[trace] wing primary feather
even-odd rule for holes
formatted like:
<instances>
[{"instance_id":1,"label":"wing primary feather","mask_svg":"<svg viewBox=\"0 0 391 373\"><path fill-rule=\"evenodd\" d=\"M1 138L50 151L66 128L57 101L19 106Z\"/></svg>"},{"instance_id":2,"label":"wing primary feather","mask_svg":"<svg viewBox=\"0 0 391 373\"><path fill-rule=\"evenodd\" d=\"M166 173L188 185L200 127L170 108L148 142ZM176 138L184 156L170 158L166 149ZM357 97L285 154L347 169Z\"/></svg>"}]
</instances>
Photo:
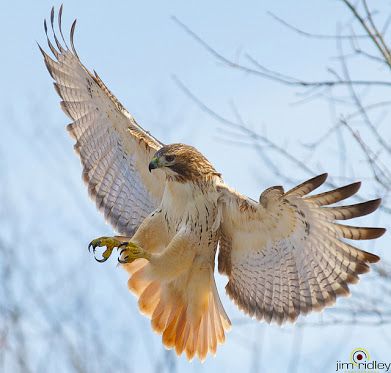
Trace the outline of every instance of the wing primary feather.
<instances>
[{"instance_id":1,"label":"wing primary feather","mask_svg":"<svg viewBox=\"0 0 391 373\"><path fill-rule=\"evenodd\" d=\"M372 253L359 249L356 249L364 256L364 260L369 263L377 263L380 259L380 257Z\"/></svg>"},{"instance_id":2,"label":"wing primary feather","mask_svg":"<svg viewBox=\"0 0 391 373\"><path fill-rule=\"evenodd\" d=\"M44 21L44 27L48 45L53 54L56 58L58 61L59 57L59 53L55 48L51 42L49 37L48 35L48 31L46 19Z\"/></svg>"},{"instance_id":3,"label":"wing primary feather","mask_svg":"<svg viewBox=\"0 0 391 373\"><path fill-rule=\"evenodd\" d=\"M72 50L75 56L79 59L79 57L76 51L74 44L74 34L77 21L77 19L75 19L72 24L70 34L70 41Z\"/></svg>"},{"instance_id":4,"label":"wing primary feather","mask_svg":"<svg viewBox=\"0 0 391 373\"><path fill-rule=\"evenodd\" d=\"M310 201L314 203L319 206L328 205L338 202L347 198L355 194L359 190L361 186L361 182L357 182L350 184L330 191L314 195L304 198L305 201Z\"/></svg>"},{"instance_id":5,"label":"wing primary feather","mask_svg":"<svg viewBox=\"0 0 391 373\"><path fill-rule=\"evenodd\" d=\"M328 176L327 172L322 174L308 180L293 188L287 192L286 191L285 196L289 196L293 195L301 197L305 195L306 195L320 186L325 182Z\"/></svg>"},{"instance_id":6,"label":"wing primary feather","mask_svg":"<svg viewBox=\"0 0 391 373\"><path fill-rule=\"evenodd\" d=\"M52 26L53 26L54 16L54 6L52 6L50 16L50 18Z\"/></svg>"},{"instance_id":7,"label":"wing primary feather","mask_svg":"<svg viewBox=\"0 0 391 373\"><path fill-rule=\"evenodd\" d=\"M51 12L51 27L54 39L59 50L62 54L64 51L64 50L61 44L58 39L54 29L54 7L53 5Z\"/></svg>"},{"instance_id":8,"label":"wing primary feather","mask_svg":"<svg viewBox=\"0 0 391 373\"><path fill-rule=\"evenodd\" d=\"M357 240L366 240L378 238L384 234L386 230L385 228L365 227L358 227L346 225L338 224L333 224L333 227L345 238Z\"/></svg>"},{"instance_id":9,"label":"wing primary feather","mask_svg":"<svg viewBox=\"0 0 391 373\"><path fill-rule=\"evenodd\" d=\"M62 29L62 17L63 9L63 5L62 3L59 10L58 19L58 25L60 34L66 48L69 50L69 48L63 34Z\"/></svg>"},{"instance_id":10,"label":"wing primary feather","mask_svg":"<svg viewBox=\"0 0 391 373\"><path fill-rule=\"evenodd\" d=\"M321 211L325 212L335 220L346 220L367 215L375 211L380 205L381 198L361 203L347 206L329 207L323 207Z\"/></svg>"},{"instance_id":11,"label":"wing primary feather","mask_svg":"<svg viewBox=\"0 0 391 373\"><path fill-rule=\"evenodd\" d=\"M38 42L36 42L38 47L44 58L45 58L46 53L45 53L43 49Z\"/></svg>"},{"instance_id":12,"label":"wing primary feather","mask_svg":"<svg viewBox=\"0 0 391 373\"><path fill-rule=\"evenodd\" d=\"M50 61L54 63L53 59L51 59L47 53L42 50L42 53L44 57L44 61L47 69L50 75L54 80L55 78L55 77L52 70L50 65L49 62Z\"/></svg>"}]
</instances>

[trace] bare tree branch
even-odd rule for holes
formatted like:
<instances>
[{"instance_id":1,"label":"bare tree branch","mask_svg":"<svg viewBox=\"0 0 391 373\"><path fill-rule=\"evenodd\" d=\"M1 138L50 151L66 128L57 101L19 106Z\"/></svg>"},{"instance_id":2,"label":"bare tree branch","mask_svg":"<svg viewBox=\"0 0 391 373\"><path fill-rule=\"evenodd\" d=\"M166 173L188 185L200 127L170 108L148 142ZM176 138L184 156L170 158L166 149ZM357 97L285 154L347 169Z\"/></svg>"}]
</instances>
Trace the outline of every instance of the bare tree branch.
<instances>
[{"instance_id":1,"label":"bare tree branch","mask_svg":"<svg viewBox=\"0 0 391 373\"><path fill-rule=\"evenodd\" d=\"M208 44L198 35L176 17L172 16L172 20L177 24L188 34L209 52L213 56L218 60L229 67L240 70L247 73L290 86L298 86L306 88L315 87L322 87L343 86L349 84L361 86L383 86L387 87L391 86L391 82L387 81L371 80L353 80L349 82L342 80L309 81L282 74L265 67L248 54L246 54L247 58L258 68L255 69L245 65L237 63L221 54L215 49Z\"/></svg>"}]
</instances>

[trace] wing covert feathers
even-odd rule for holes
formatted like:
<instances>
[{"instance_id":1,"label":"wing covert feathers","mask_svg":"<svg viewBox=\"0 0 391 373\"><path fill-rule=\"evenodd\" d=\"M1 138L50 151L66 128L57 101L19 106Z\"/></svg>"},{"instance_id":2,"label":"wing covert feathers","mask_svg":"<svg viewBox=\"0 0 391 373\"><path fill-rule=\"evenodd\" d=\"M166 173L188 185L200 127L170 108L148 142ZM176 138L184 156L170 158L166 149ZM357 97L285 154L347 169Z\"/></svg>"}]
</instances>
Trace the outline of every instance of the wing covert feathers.
<instances>
[{"instance_id":1,"label":"wing covert feathers","mask_svg":"<svg viewBox=\"0 0 391 373\"><path fill-rule=\"evenodd\" d=\"M377 262L380 258L376 255L359 249L347 243L344 239L355 240L376 239L384 234L385 228L359 227L340 224L335 220L346 220L370 214L379 207L381 200L377 199L347 206L328 206L354 195L360 187L360 183L355 183L323 193L306 196L326 181L327 174L322 174L303 183L283 194L281 187L270 188L263 192L258 204L224 186L220 187L222 195L223 222L221 226L221 234L219 258L219 271L227 275L229 279L226 290L231 299L246 313L258 319L280 324L289 321L295 321L300 314L305 314L314 310L318 311L333 304L338 296L345 296L349 294L349 285L357 282L360 274L369 272L369 264ZM251 205L251 209L241 209L244 203Z\"/></svg>"}]
</instances>

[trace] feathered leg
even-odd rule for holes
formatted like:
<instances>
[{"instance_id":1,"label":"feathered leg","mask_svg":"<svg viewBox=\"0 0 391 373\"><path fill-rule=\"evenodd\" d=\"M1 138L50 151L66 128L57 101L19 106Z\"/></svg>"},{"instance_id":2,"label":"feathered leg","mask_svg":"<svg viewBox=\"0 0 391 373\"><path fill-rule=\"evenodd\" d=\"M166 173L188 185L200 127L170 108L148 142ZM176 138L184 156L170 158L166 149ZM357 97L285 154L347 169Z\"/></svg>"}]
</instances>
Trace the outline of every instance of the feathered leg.
<instances>
[{"instance_id":1,"label":"feathered leg","mask_svg":"<svg viewBox=\"0 0 391 373\"><path fill-rule=\"evenodd\" d=\"M167 244L167 232L162 218L161 211L158 209L149 215L142 223L133 237L123 236L105 237L100 237L91 241L88 247L95 254L97 247L106 247L106 249L102 255L102 259L94 258L100 262L105 262L111 255L113 250L117 248L121 250L120 258L119 261L123 264L132 262L136 259L143 258L149 259L148 254L157 251L162 248Z\"/></svg>"}]
</instances>

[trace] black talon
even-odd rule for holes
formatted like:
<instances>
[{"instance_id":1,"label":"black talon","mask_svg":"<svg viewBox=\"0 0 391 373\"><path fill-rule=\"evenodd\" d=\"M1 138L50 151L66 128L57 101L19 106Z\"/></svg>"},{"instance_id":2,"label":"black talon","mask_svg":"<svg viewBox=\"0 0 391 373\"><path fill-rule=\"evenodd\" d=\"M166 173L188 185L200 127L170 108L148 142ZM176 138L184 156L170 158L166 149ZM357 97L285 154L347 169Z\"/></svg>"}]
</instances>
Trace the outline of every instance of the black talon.
<instances>
[{"instance_id":1,"label":"black talon","mask_svg":"<svg viewBox=\"0 0 391 373\"><path fill-rule=\"evenodd\" d=\"M105 262L108 258L99 259L94 256L95 260L100 263L101 263Z\"/></svg>"},{"instance_id":2,"label":"black talon","mask_svg":"<svg viewBox=\"0 0 391 373\"><path fill-rule=\"evenodd\" d=\"M125 242L121 243L118 247L118 250L120 247L127 246L129 242Z\"/></svg>"},{"instance_id":3,"label":"black talon","mask_svg":"<svg viewBox=\"0 0 391 373\"><path fill-rule=\"evenodd\" d=\"M121 250L119 254L121 256L124 251L126 251L125 247L124 249Z\"/></svg>"},{"instance_id":4,"label":"black talon","mask_svg":"<svg viewBox=\"0 0 391 373\"><path fill-rule=\"evenodd\" d=\"M94 254L96 250L96 247L99 245L97 244L94 245L91 241L89 245L88 244L88 249L91 254L91 247L93 252Z\"/></svg>"},{"instance_id":5,"label":"black talon","mask_svg":"<svg viewBox=\"0 0 391 373\"><path fill-rule=\"evenodd\" d=\"M127 260L129 257L127 256L125 256L124 260L123 260L119 258L118 257L118 262L122 264L127 264L128 263Z\"/></svg>"}]
</instances>

